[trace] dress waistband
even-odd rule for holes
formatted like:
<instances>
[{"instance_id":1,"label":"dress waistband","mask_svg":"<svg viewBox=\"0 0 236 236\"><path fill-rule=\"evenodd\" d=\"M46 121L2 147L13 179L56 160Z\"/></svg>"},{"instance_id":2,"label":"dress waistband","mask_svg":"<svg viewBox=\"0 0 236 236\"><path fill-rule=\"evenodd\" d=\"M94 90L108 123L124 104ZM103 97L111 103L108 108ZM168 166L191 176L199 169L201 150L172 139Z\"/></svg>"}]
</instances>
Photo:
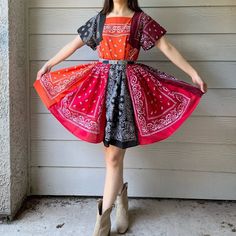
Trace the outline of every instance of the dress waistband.
<instances>
[{"instance_id":1,"label":"dress waistband","mask_svg":"<svg viewBox=\"0 0 236 236\"><path fill-rule=\"evenodd\" d=\"M134 64L135 62L136 61L128 60L111 60L99 58L99 61L103 63L110 64Z\"/></svg>"}]
</instances>

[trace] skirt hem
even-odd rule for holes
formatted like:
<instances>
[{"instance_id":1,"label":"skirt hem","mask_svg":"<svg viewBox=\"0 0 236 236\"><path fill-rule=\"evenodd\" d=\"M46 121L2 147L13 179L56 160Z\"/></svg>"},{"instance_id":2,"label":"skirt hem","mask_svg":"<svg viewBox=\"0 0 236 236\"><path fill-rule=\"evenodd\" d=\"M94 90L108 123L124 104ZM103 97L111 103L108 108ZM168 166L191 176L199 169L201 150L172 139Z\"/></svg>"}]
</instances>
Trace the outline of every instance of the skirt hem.
<instances>
[{"instance_id":1,"label":"skirt hem","mask_svg":"<svg viewBox=\"0 0 236 236\"><path fill-rule=\"evenodd\" d=\"M114 139L112 139L108 141L107 140L103 140L103 142L104 146L109 147L110 144L121 148L123 149L133 147L139 145L139 142L135 141L122 142Z\"/></svg>"}]
</instances>

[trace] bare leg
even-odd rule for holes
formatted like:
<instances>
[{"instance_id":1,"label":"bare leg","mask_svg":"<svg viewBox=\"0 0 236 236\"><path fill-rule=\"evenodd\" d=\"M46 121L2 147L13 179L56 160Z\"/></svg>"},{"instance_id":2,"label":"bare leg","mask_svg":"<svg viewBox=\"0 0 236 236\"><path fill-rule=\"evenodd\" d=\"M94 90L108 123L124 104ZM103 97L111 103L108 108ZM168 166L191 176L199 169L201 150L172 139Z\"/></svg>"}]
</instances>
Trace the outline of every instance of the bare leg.
<instances>
[{"instance_id":1,"label":"bare leg","mask_svg":"<svg viewBox=\"0 0 236 236\"><path fill-rule=\"evenodd\" d=\"M104 147L106 166L106 173L104 190L103 199L103 203L102 212L103 212L110 207L114 202L118 193L122 190L123 182L123 162L126 149L124 149L117 147L113 145L109 145L109 147Z\"/></svg>"}]
</instances>

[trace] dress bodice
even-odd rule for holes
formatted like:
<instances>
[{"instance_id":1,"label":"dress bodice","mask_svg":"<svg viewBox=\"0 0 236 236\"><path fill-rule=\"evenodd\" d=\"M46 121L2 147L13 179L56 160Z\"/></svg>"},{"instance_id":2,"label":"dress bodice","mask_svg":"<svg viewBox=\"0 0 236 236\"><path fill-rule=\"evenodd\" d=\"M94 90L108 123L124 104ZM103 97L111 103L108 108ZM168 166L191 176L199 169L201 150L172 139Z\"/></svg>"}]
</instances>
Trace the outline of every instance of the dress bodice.
<instances>
[{"instance_id":1,"label":"dress bodice","mask_svg":"<svg viewBox=\"0 0 236 236\"><path fill-rule=\"evenodd\" d=\"M109 17L105 19L105 21L102 36L103 40L100 43L97 49L99 58L114 60L137 60L139 52L138 48L133 48L128 42L128 37L129 39L130 33L131 21L132 17L128 17L120 16L118 17Z\"/></svg>"}]
</instances>

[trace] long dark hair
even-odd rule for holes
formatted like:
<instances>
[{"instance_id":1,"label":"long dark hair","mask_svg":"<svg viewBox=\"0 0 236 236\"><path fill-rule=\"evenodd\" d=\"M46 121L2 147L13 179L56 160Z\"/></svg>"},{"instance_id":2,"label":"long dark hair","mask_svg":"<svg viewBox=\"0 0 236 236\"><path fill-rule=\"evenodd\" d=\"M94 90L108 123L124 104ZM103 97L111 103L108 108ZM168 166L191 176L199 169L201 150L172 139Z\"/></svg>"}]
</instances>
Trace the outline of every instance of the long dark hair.
<instances>
[{"instance_id":1,"label":"long dark hair","mask_svg":"<svg viewBox=\"0 0 236 236\"><path fill-rule=\"evenodd\" d=\"M101 12L103 14L107 14L111 12L113 8L113 0L104 0L104 4L102 9ZM143 11L139 6L138 1L139 0L127 0L128 6L128 8L136 12L140 12Z\"/></svg>"}]
</instances>

